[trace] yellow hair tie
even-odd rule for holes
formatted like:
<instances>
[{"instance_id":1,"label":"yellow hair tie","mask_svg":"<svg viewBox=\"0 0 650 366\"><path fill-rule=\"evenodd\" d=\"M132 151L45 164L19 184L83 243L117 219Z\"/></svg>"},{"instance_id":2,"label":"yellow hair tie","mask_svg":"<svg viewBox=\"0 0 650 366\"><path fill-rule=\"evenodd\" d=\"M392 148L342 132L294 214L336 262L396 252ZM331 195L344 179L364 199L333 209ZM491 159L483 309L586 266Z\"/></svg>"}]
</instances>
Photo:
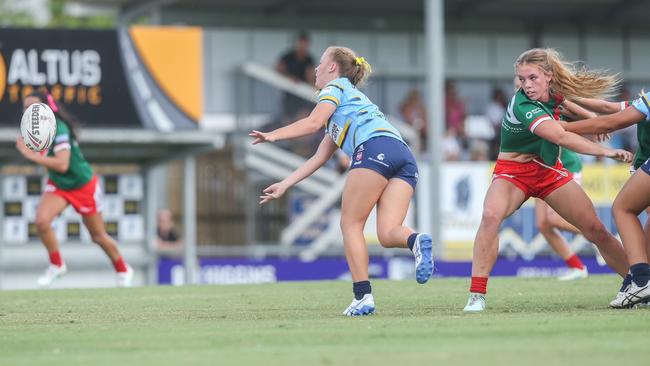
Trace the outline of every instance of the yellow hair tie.
<instances>
[{"instance_id":1,"label":"yellow hair tie","mask_svg":"<svg viewBox=\"0 0 650 366\"><path fill-rule=\"evenodd\" d=\"M360 66L366 63L366 61L364 57L356 57L355 60L356 65L359 65Z\"/></svg>"}]
</instances>

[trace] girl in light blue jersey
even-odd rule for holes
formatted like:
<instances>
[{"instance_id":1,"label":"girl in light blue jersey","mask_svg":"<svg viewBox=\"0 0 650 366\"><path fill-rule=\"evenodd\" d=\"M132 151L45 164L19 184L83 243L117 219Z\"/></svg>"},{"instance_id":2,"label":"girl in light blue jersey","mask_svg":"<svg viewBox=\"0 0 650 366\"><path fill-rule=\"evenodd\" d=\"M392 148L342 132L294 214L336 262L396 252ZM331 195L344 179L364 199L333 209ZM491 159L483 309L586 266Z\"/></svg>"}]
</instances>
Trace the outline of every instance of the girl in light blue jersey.
<instances>
[{"instance_id":1,"label":"girl in light blue jersey","mask_svg":"<svg viewBox=\"0 0 650 366\"><path fill-rule=\"evenodd\" d=\"M266 188L260 198L262 204L281 197L287 189L309 176L329 160L337 148L341 148L352 160L342 196L341 222L346 258L352 275L354 299L342 314L349 316L367 315L375 313L375 305L368 276L369 259L363 231L367 219L373 207L377 206L377 233L381 246L389 248L409 248L415 257L417 283L426 283L433 273L432 243L431 236L423 233L417 233L403 224L417 182L418 172L415 158L397 130L387 120L382 112L357 87L365 81L372 70L363 57L357 57L354 51L344 47L329 47L323 54L317 67L315 85L320 91L317 103L310 115L289 125L270 132L251 131L254 144L295 138L315 133L325 126L326 134L314 155L285 179Z\"/></svg>"}]
</instances>

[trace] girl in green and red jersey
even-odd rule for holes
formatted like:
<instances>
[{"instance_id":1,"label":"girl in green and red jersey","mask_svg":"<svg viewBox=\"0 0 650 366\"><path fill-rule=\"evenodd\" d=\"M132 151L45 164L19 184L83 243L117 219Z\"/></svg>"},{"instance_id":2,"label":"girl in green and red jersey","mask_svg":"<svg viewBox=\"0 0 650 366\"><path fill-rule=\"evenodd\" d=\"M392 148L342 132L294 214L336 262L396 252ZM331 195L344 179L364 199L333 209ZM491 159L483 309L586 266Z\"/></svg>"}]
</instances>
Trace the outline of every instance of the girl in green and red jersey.
<instances>
[{"instance_id":1,"label":"girl in green and red jersey","mask_svg":"<svg viewBox=\"0 0 650 366\"><path fill-rule=\"evenodd\" d=\"M581 232L559 215L542 199L535 198L535 215L537 228L549 245L566 263L569 270L558 278L560 281L574 280L588 277L588 269L577 255L571 249L559 230L568 231L577 234ZM549 101L548 106L552 108L554 120L564 120L568 118L572 120L591 118L597 115L565 99L561 94L555 94ZM581 186L582 163L578 154L564 147L561 151L560 159L565 169L572 173L573 179ZM514 81L516 91L518 92L522 85L518 77Z\"/></svg>"},{"instance_id":2,"label":"girl in green and red jersey","mask_svg":"<svg viewBox=\"0 0 650 366\"><path fill-rule=\"evenodd\" d=\"M622 239L630 266L630 272L626 277L616 297L609 305L615 308L625 308L650 300L650 268L648 255L650 251L650 219L645 225L645 231L637 215L645 210L650 213L650 97L646 93L641 93L640 97L632 101L625 101L617 103L587 98L574 98L576 103L595 112L609 114L590 119L563 124L564 129L577 133L607 133L637 124L637 138L639 145L632 166L633 175L626 183L615 199L612 208L613 214Z\"/></svg>"},{"instance_id":3,"label":"girl in green and red jersey","mask_svg":"<svg viewBox=\"0 0 650 366\"><path fill-rule=\"evenodd\" d=\"M27 159L48 169L49 178L36 213L36 225L41 239L49 254L50 265L38 280L40 287L48 287L54 280L67 272L67 267L60 254L58 241L51 226L54 219L70 204L82 216L83 222L88 230L93 241L100 245L112 262L117 274L117 286L128 287L132 284L133 271L123 259L115 241L106 232L101 212L102 194L98 178L93 172L91 167L84 157L78 145L75 131L71 124L75 120L58 106L50 94L42 91L35 91L24 98L23 105L25 109L30 105L36 103L47 103L55 114L57 122L56 136L50 150L44 153L31 151L19 137L16 141L16 148Z\"/></svg>"},{"instance_id":4,"label":"girl in green and red jersey","mask_svg":"<svg viewBox=\"0 0 650 366\"><path fill-rule=\"evenodd\" d=\"M498 254L498 231L503 220L512 214L531 196L543 199L561 216L580 230L586 238L597 245L607 263L624 278L628 269L627 259L619 241L608 232L597 216L593 204L579 185L573 180L570 172L564 168L560 159L562 146L579 153L607 157L628 162L632 160L632 154L623 150L613 150L597 144L578 135L565 131L555 119L552 106L552 97L558 93L569 98L579 96L593 97L608 95L617 84L617 79L591 71L573 72L554 49L531 49L519 56L515 64L516 77L521 81L521 89L515 94L507 108L501 130L501 145L491 184L486 195L481 223L475 238L470 295L464 311L483 311L486 307L487 280Z\"/></svg>"}]
</instances>

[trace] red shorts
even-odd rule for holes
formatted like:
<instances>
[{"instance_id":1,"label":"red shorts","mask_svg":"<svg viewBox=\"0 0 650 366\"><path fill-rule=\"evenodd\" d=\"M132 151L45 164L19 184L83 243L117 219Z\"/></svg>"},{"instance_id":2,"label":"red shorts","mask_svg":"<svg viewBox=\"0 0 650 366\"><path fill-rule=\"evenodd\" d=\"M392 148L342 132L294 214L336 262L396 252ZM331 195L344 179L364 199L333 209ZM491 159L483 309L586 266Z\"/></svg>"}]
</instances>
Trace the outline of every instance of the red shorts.
<instances>
[{"instance_id":1,"label":"red shorts","mask_svg":"<svg viewBox=\"0 0 650 366\"><path fill-rule=\"evenodd\" d=\"M78 213L83 216L89 216L99 212L101 212L102 200L102 193L99 184L99 180L95 174L90 181L81 187L70 190L64 190L58 187L49 179L45 187L45 193L52 193L65 199L70 204L71 204Z\"/></svg>"},{"instance_id":2,"label":"red shorts","mask_svg":"<svg viewBox=\"0 0 650 366\"><path fill-rule=\"evenodd\" d=\"M549 166L536 159L527 163L522 163L504 160L497 160L493 175L493 180L502 179L509 181L515 185L526 194L526 198L531 197L544 198L558 188L564 185L572 180L572 173L565 169L559 160L554 167Z\"/></svg>"}]
</instances>

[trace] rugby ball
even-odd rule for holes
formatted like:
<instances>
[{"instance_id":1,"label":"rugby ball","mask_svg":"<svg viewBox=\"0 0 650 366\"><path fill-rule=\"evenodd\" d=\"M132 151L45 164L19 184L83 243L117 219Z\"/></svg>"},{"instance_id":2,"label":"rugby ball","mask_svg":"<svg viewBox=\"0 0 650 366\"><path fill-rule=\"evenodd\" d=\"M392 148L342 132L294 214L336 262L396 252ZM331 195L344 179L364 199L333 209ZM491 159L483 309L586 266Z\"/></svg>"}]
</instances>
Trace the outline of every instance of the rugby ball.
<instances>
[{"instance_id":1,"label":"rugby ball","mask_svg":"<svg viewBox=\"0 0 650 366\"><path fill-rule=\"evenodd\" d=\"M49 149L53 141L56 134L56 119L54 114L50 107L43 103L34 103L27 108L22 115L21 124L21 132L24 143L29 148L34 151L41 151Z\"/></svg>"}]
</instances>

